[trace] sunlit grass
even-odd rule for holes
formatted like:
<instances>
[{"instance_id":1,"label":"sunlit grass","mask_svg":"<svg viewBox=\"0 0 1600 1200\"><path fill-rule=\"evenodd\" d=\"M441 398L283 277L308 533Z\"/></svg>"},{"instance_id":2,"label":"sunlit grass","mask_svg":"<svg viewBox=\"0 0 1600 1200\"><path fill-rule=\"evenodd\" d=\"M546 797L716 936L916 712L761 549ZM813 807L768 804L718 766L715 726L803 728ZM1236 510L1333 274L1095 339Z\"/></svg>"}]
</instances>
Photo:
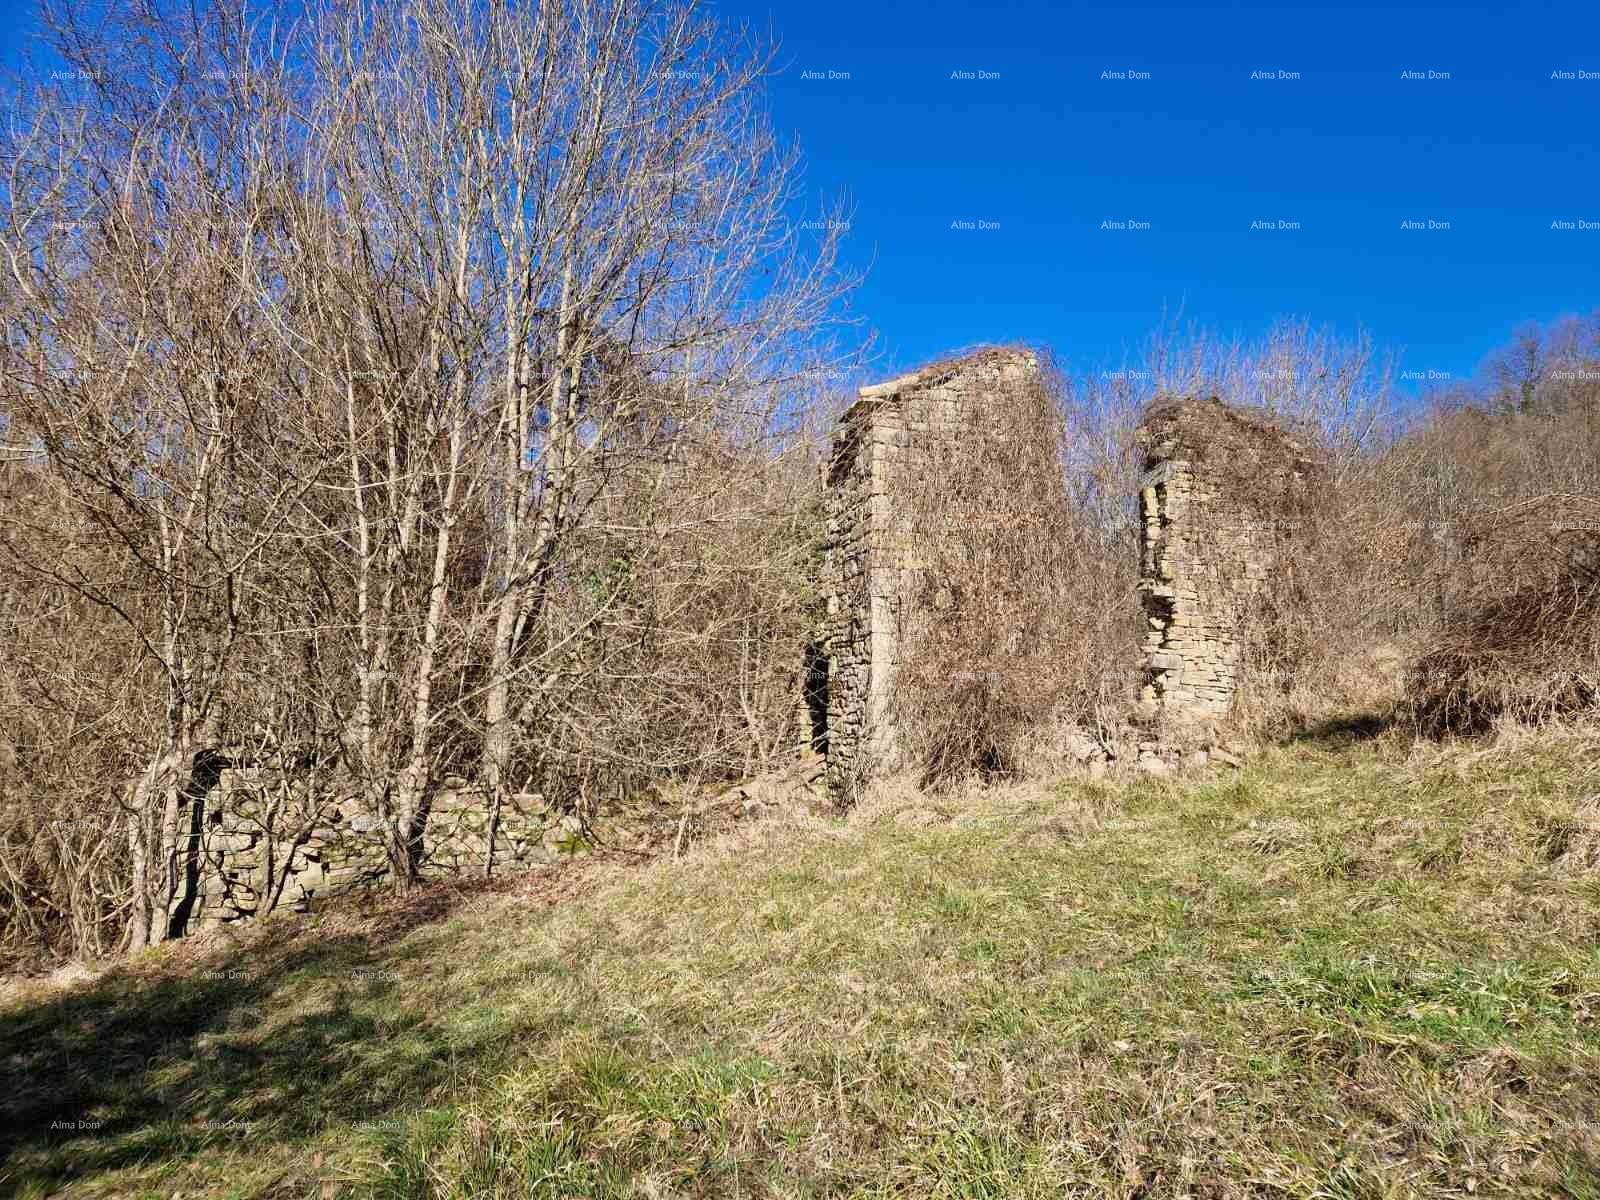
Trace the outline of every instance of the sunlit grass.
<instances>
[{"instance_id":1,"label":"sunlit grass","mask_svg":"<svg viewBox=\"0 0 1600 1200\"><path fill-rule=\"evenodd\" d=\"M1176 781L993 788L907 821L888 800L841 821L774 822L755 844L609 876L592 894L553 908L495 896L393 937L320 939L312 932L220 962L109 977L89 991L5 1012L11 1160L0 1180L22 1195L455 1196L1600 1196L1600 887L1589 865L1597 747L1582 737L1545 737L1489 754L1384 741L1273 747L1242 771L1205 771ZM82 1132L46 1128L69 1117L106 1122Z\"/></svg>"}]
</instances>

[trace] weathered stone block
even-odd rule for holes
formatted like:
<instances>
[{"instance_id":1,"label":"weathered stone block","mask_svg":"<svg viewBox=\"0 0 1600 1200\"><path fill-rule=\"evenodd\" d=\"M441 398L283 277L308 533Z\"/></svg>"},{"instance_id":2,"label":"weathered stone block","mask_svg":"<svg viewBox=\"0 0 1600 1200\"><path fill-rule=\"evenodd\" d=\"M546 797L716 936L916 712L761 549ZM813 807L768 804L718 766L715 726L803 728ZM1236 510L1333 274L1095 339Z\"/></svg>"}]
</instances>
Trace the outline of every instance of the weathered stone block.
<instances>
[{"instance_id":1,"label":"weathered stone block","mask_svg":"<svg viewBox=\"0 0 1600 1200\"><path fill-rule=\"evenodd\" d=\"M1146 461L1140 499L1143 519L1141 593L1152 635L1145 641L1141 695L1147 705L1180 716L1219 717L1232 706L1240 632L1263 586L1299 534L1306 489L1319 470L1298 441L1274 423L1208 399L1158 405L1137 434Z\"/></svg>"},{"instance_id":2,"label":"weathered stone block","mask_svg":"<svg viewBox=\"0 0 1600 1200\"><path fill-rule=\"evenodd\" d=\"M822 589L828 598L824 647L828 664L825 728L821 739L827 755L826 783L836 797L842 797L854 782L872 770L894 766L900 751L892 697L902 624L908 619L903 594L909 580L907 539L895 529L897 495L918 468L919 449L958 435L965 422L999 389L1038 370L1034 356L1026 351L992 350L933 366L889 382L863 388L836 430L826 471L828 532Z\"/></svg>"}]
</instances>

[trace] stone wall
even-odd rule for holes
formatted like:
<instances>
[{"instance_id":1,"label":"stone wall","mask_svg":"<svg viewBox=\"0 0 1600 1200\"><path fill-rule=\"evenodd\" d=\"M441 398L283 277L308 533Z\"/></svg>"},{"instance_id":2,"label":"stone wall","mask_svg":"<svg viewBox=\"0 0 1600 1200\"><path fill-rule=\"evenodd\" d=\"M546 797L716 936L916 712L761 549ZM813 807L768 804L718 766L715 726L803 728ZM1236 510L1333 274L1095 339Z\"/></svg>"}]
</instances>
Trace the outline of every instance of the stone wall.
<instances>
[{"instance_id":1,"label":"stone wall","mask_svg":"<svg viewBox=\"0 0 1600 1200\"><path fill-rule=\"evenodd\" d=\"M891 381L862 388L835 431L827 469L828 522L823 583L828 613L822 648L827 660L826 727L818 740L827 753L826 786L837 799L848 799L869 774L894 769L902 755L894 703L894 679L909 612L905 599L911 592L909 573L915 571L914 535L896 509L896 495L929 440L957 437L966 421L980 419L985 398L1038 370L1035 356L1026 350L992 349L931 366Z\"/></svg>"},{"instance_id":2,"label":"stone wall","mask_svg":"<svg viewBox=\"0 0 1600 1200\"><path fill-rule=\"evenodd\" d=\"M1231 710L1242 647L1243 623L1269 583L1279 582L1304 527L1301 517L1318 469L1298 440L1268 420L1229 407L1214 398L1185 400L1158 406L1138 430L1137 441L1143 457L1141 599L1146 620L1141 697L1147 711L1187 719L1221 719Z\"/></svg>"},{"instance_id":3,"label":"stone wall","mask_svg":"<svg viewBox=\"0 0 1600 1200\"><path fill-rule=\"evenodd\" d=\"M227 768L209 793L200 820L189 888L172 913L183 933L208 925L244 920L276 908L304 912L330 897L388 883L390 874L379 822L357 798L332 795L317 805L310 821L303 786L286 783L279 773L257 768ZM434 797L424 832L422 874L425 879L481 872L487 848L487 810L484 794L453 777ZM496 843L495 868L514 870L551 862L582 847L578 819L550 812L538 795L517 795L503 803Z\"/></svg>"}]
</instances>

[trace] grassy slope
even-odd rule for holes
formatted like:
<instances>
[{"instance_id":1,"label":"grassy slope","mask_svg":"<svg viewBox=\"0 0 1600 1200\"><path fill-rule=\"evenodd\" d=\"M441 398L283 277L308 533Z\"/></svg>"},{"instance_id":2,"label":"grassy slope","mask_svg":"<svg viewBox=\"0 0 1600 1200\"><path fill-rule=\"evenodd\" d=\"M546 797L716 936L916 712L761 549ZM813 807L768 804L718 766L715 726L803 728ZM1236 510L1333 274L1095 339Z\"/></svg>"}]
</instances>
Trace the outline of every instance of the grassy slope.
<instances>
[{"instance_id":1,"label":"grassy slope","mask_svg":"<svg viewBox=\"0 0 1600 1200\"><path fill-rule=\"evenodd\" d=\"M1311 1196L1600 1195L1600 873L1595 742L1546 738L1486 755L1409 753L1400 743L1308 744L1273 751L1241 772L1207 771L1175 783L999 789L954 802L884 801L844 822L771 823L755 845L637 871L589 869L587 894L552 907L522 893L427 901L401 922L282 933L204 963L167 951L82 991L4 1010L0 1194L287 1196ZM95 1129L50 1130L51 1122L104 1121Z\"/></svg>"}]
</instances>

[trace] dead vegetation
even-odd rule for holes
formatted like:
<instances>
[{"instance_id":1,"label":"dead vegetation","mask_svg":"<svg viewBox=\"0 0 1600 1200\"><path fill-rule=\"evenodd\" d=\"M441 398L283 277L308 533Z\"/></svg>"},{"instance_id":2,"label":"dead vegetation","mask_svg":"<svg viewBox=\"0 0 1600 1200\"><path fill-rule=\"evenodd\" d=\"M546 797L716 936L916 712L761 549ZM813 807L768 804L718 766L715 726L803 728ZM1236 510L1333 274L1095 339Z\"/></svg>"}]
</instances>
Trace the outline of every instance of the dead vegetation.
<instances>
[{"instance_id":1,"label":"dead vegetation","mask_svg":"<svg viewBox=\"0 0 1600 1200\"><path fill-rule=\"evenodd\" d=\"M1600 497L1550 496L1478 519L1465 539L1454 605L1412 666L1409 693L1413 718L1427 733L1480 733L1506 718L1532 725L1593 712L1600 697Z\"/></svg>"},{"instance_id":2,"label":"dead vegetation","mask_svg":"<svg viewBox=\"0 0 1600 1200\"><path fill-rule=\"evenodd\" d=\"M1348 343L1288 322L1251 346L1166 329L1152 339L1138 368L1086 376L1048 368L1035 386L996 398L955 443L928 446L907 506L922 568L900 697L924 782L946 787L966 774L990 777L1074 767L1122 752L1139 739L1126 721L1140 629L1134 603L1139 531L1135 499L1146 464L1133 432L1142 424L1159 440L1183 396L1226 396L1210 431L1212 463L1259 521L1280 530L1273 569L1240 619L1238 687L1227 724L1233 736L1279 738L1341 722L1398 722L1425 734L1484 732L1502 718L1534 721L1595 712L1596 497L1600 492L1599 318L1521 334L1515 353L1493 357L1481 381L1403 405L1393 389L1393 369L1364 338ZM1300 469L1293 495L1269 494L1258 456L1237 449L1233 426L1275 440Z\"/></svg>"},{"instance_id":3,"label":"dead vegetation","mask_svg":"<svg viewBox=\"0 0 1600 1200\"><path fill-rule=\"evenodd\" d=\"M1099 526L1083 482L1064 472L1074 430L1063 378L1048 362L1039 374L994 391L965 421L959 437L923 441L897 503L918 569L901 626L909 631L898 678L898 702L923 784L944 787L973 773L993 777L1023 771L1025 748L1044 721L1093 730L1117 721L1129 698L1136 615L1131 603L1135 564L1114 554L1116 532Z\"/></svg>"},{"instance_id":4,"label":"dead vegetation","mask_svg":"<svg viewBox=\"0 0 1600 1200\"><path fill-rule=\"evenodd\" d=\"M70 1L45 6L41 27L60 71L36 70L6 96L0 234L0 962L42 962L140 947L180 935L199 873L198 829L225 767L283 768L301 786L274 829L287 842L325 822L333 792L352 797L380 831L394 887L415 885L429 804L452 776L482 787L490 836L505 798L532 790L579 818L652 786L741 777L788 756L805 741L796 700L801 654L815 624L812 436L858 341L840 305L854 280L836 261L845 219L806 239L791 236L798 160L773 129L759 94L774 51L691 3L583 0L524 6L443 0L313 2L289 22L226 0L101 7Z\"/></svg>"},{"instance_id":5,"label":"dead vegetation","mask_svg":"<svg viewBox=\"0 0 1600 1200\"><path fill-rule=\"evenodd\" d=\"M759 103L770 48L746 43L691 6L571 1L527 11L449 0L321 5L305 22L240 31L230 4L122 6L105 22L73 23L79 5L55 6L63 70L18 87L0 155L17 168L3 198L0 381L0 959L37 966L131 949L172 936L196 867L194 826L225 761L293 765L308 781L285 830L316 828L332 777L377 815L398 888L414 884L418 825L444 779L467 778L495 804L531 788L584 818L662 791L763 775L809 746L799 695L818 663L819 437L843 370L857 363L840 305L853 280L838 268L840 221L804 245L792 240L788 189L796 170ZM1046 773L1126 752L1138 641L1138 423L1171 397L1220 396L1249 420L1290 429L1327 471L1294 518L1311 550L1271 580L1249 620L1235 728L1283 738L1335 721L1407 716L1425 733L1481 732L1499 721L1589 717L1597 700L1594 499L1600 489L1600 319L1524 331L1473 380L1403 410L1376 348L1285 320L1252 344L1166 327L1121 371L1062 367L995 403L952 451L931 450L909 512L926 545L901 695L923 783ZM558 165L531 152L587 129ZM538 104L498 102L537 78ZM1553 531L1551 507L1585 527Z\"/></svg>"}]
</instances>

